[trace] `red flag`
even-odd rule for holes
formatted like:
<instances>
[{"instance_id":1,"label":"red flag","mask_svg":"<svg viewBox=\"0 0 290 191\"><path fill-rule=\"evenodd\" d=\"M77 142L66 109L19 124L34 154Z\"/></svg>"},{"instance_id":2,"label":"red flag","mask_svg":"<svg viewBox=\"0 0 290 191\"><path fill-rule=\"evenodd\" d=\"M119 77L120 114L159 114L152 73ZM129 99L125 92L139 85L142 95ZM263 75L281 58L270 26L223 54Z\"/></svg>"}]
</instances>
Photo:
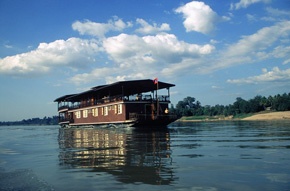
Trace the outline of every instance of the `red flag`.
<instances>
[{"instance_id":1,"label":"red flag","mask_svg":"<svg viewBox=\"0 0 290 191\"><path fill-rule=\"evenodd\" d=\"M158 78L156 78L153 80L154 84L157 84L158 82Z\"/></svg>"}]
</instances>

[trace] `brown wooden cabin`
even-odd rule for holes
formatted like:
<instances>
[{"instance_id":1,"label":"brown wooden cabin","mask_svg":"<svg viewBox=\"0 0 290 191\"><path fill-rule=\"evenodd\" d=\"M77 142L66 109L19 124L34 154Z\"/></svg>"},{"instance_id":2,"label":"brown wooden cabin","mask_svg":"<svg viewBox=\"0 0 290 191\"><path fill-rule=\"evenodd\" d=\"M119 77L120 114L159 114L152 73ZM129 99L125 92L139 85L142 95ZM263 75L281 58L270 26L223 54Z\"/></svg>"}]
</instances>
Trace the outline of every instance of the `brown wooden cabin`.
<instances>
[{"instance_id":1,"label":"brown wooden cabin","mask_svg":"<svg viewBox=\"0 0 290 191\"><path fill-rule=\"evenodd\" d=\"M176 85L162 82L158 82L156 85L152 80L149 79L145 80L122 81L111 84L96 86L87 91L77 94L72 94L63 96L56 99L55 102L58 102L59 124L63 126L101 125L106 125L111 124L115 125L122 124L137 126L155 126L166 125L176 120L176 116L169 115L168 109L168 105L170 102L170 93L169 88ZM167 95L159 95L157 89L167 89Z\"/></svg>"}]
</instances>

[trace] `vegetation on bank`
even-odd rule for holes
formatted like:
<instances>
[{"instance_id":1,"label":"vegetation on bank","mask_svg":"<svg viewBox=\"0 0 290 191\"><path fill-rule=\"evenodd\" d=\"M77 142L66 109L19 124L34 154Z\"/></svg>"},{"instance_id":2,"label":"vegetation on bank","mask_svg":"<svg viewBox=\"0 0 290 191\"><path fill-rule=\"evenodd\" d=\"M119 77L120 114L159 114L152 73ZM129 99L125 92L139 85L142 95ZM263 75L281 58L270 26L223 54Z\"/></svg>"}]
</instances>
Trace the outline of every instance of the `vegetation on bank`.
<instances>
[{"instance_id":1,"label":"vegetation on bank","mask_svg":"<svg viewBox=\"0 0 290 191\"><path fill-rule=\"evenodd\" d=\"M285 93L281 95L279 94L272 96L267 97L258 95L251 99L245 100L240 97L236 98L235 102L226 106L222 105L209 106L209 105L202 106L200 102L193 97L187 97L177 103L175 107L171 104L170 113L182 117L182 120L212 120L235 119L242 119L255 114L253 113L272 111L290 111L290 93Z\"/></svg>"},{"instance_id":2,"label":"vegetation on bank","mask_svg":"<svg viewBox=\"0 0 290 191\"><path fill-rule=\"evenodd\" d=\"M238 114L234 116L227 116L223 115L209 116L205 115L201 116L183 116L178 120L183 121L205 121L209 120L209 121L226 120L238 120L243 119L254 115L257 113L249 113L247 114Z\"/></svg>"},{"instance_id":3,"label":"vegetation on bank","mask_svg":"<svg viewBox=\"0 0 290 191\"><path fill-rule=\"evenodd\" d=\"M57 125L58 123L58 116L55 116L51 117L44 117L43 119L37 118L28 119L24 119L21 121L14 121L4 122L0 122L0 126L5 126L22 125Z\"/></svg>"}]
</instances>

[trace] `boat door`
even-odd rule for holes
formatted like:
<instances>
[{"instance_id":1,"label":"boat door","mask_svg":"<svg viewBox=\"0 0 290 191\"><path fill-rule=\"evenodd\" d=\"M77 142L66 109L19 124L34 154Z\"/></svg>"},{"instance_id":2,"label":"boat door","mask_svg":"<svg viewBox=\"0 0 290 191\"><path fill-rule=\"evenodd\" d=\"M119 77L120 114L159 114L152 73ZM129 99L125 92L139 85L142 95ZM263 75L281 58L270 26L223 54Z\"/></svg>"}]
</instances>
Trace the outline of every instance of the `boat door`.
<instances>
[{"instance_id":1,"label":"boat door","mask_svg":"<svg viewBox=\"0 0 290 191\"><path fill-rule=\"evenodd\" d=\"M155 118L154 114L155 110L155 105L153 104L147 104L145 105L145 109L146 119L148 117L149 120L149 116L153 121Z\"/></svg>"}]
</instances>

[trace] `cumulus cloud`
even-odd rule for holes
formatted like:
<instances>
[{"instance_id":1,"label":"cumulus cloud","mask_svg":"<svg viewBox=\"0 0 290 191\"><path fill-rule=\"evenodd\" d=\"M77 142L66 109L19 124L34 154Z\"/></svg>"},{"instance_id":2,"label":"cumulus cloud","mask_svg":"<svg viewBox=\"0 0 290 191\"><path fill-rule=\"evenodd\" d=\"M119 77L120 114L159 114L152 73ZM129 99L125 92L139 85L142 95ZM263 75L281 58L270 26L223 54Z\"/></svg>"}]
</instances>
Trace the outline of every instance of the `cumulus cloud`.
<instances>
[{"instance_id":1,"label":"cumulus cloud","mask_svg":"<svg viewBox=\"0 0 290 191\"><path fill-rule=\"evenodd\" d=\"M211 44L215 44L220 43L219 41L212 39L210 41Z\"/></svg>"},{"instance_id":2,"label":"cumulus cloud","mask_svg":"<svg viewBox=\"0 0 290 191\"><path fill-rule=\"evenodd\" d=\"M154 25L151 25L144 20L139 18L135 21L143 27L137 29L136 32L143 34L151 34L158 33L164 31L170 31L170 25L166 23L162 23L160 27L155 23L152 24Z\"/></svg>"},{"instance_id":3,"label":"cumulus cloud","mask_svg":"<svg viewBox=\"0 0 290 191\"><path fill-rule=\"evenodd\" d=\"M247 14L246 16L249 21L253 22L254 21L258 21L258 20L255 15Z\"/></svg>"},{"instance_id":4,"label":"cumulus cloud","mask_svg":"<svg viewBox=\"0 0 290 191\"><path fill-rule=\"evenodd\" d=\"M266 21L273 22L278 21L285 20L289 19L290 14L289 11L281 10L270 7L268 7L265 9L267 13L270 16L265 16L261 18L261 20Z\"/></svg>"},{"instance_id":5,"label":"cumulus cloud","mask_svg":"<svg viewBox=\"0 0 290 191\"><path fill-rule=\"evenodd\" d=\"M183 41L179 41L174 34L160 33L154 36L149 36L151 35L141 37L134 35L122 34L104 39L103 44L104 51L108 54L113 63L113 64L104 68L98 68L88 73L79 74L71 78L71 82L77 84L86 83L100 79L105 79L108 83L120 80L147 78L152 78L152 76L168 76L172 74L176 74L176 68L183 69L197 63L197 60L204 55L212 53L216 48L212 45L208 44L204 45L190 44Z\"/></svg>"},{"instance_id":6,"label":"cumulus cloud","mask_svg":"<svg viewBox=\"0 0 290 191\"><path fill-rule=\"evenodd\" d=\"M224 89L222 87L214 86L214 85L210 87L213 89Z\"/></svg>"},{"instance_id":7,"label":"cumulus cloud","mask_svg":"<svg viewBox=\"0 0 290 191\"><path fill-rule=\"evenodd\" d=\"M89 73L85 73L79 74L76 75L71 78L70 79L71 82L77 85L82 84L88 83L93 81L96 80L101 80L106 78L111 75L115 75L113 74L117 71L113 68L109 68L103 67L105 68L97 68L93 70Z\"/></svg>"},{"instance_id":8,"label":"cumulus cloud","mask_svg":"<svg viewBox=\"0 0 290 191\"><path fill-rule=\"evenodd\" d=\"M209 54L215 49L214 46L208 44L203 46L195 44L190 44L183 41L179 41L176 36L172 34L163 33L153 36L149 36L139 37L135 35L120 34L120 35L106 39L103 45L108 54L117 62L121 62L138 58L138 60L143 60L149 62L161 61L168 63L175 63L179 62L183 59L188 57L195 58L205 54Z\"/></svg>"},{"instance_id":9,"label":"cumulus cloud","mask_svg":"<svg viewBox=\"0 0 290 191\"><path fill-rule=\"evenodd\" d=\"M185 28L186 28L186 32L194 31L203 33L204 34L211 34L215 29L216 24L220 22L230 20L230 18L225 16L221 17L217 15L217 13L213 11L210 7L203 2L196 1L192 1L192 2L186 4L182 6L181 6L174 11L177 13L182 13L184 18L185 19L183 23Z\"/></svg>"},{"instance_id":10,"label":"cumulus cloud","mask_svg":"<svg viewBox=\"0 0 290 191\"><path fill-rule=\"evenodd\" d=\"M87 20L83 22L77 21L72 24L72 28L77 31L82 35L90 35L102 38L105 37L105 34L110 31L121 31L128 27L132 27L132 23L128 22L126 23L122 21L123 20L116 17L115 16L114 20L109 20L108 23L98 23Z\"/></svg>"},{"instance_id":11,"label":"cumulus cloud","mask_svg":"<svg viewBox=\"0 0 290 191\"><path fill-rule=\"evenodd\" d=\"M229 45L224 49L217 51L216 54L205 60L203 60L203 64L198 66L199 72L204 73L210 73L221 69L239 65L244 64L254 63L265 59L274 58L285 59L289 59L289 47L282 45L276 46L276 45L289 38L290 30L290 21L283 21L269 27L265 27L259 30L255 33L251 35L246 36L242 36L240 40L235 43ZM287 60L283 61L286 65ZM289 43L288 41L284 43Z\"/></svg>"},{"instance_id":12,"label":"cumulus cloud","mask_svg":"<svg viewBox=\"0 0 290 191\"><path fill-rule=\"evenodd\" d=\"M290 16L290 12L288 11L276 9L271 7L267 7L266 10L266 11L272 15L277 16Z\"/></svg>"},{"instance_id":13,"label":"cumulus cloud","mask_svg":"<svg viewBox=\"0 0 290 191\"><path fill-rule=\"evenodd\" d=\"M14 48L12 47L14 46L5 44L4 47L8 49Z\"/></svg>"},{"instance_id":14,"label":"cumulus cloud","mask_svg":"<svg viewBox=\"0 0 290 191\"><path fill-rule=\"evenodd\" d=\"M104 79L108 82L113 82L119 80L124 80L140 78L152 78L152 76L157 76L168 78L184 75L190 73L197 73L201 74L210 73L225 68L241 64L249 63L268 58L274 58L285 59L284 64L288 64L289 47L282 45L272 47L284 39L287 39L290 31L288 21L283 21L272 26L263 28L251 35L246 36L242 36L240 40L228 46L224 49L217 52L212 44L219 42L212 40L210 44L200 45L192 44L179 40L174 34L162 33L154 35L148 35L140 37L136 35L122 34L103 39L103 45L104 52L108 54L112 64L104 68L100 68L84 74L78 74L70 80L77 84L91 82L95 80ZM205 55L211 54L210 58Z\"/></svg>"},{"instance_id":15,"label":"cumulus cloud","mask_svg":"<svg viewBox=\"0 0 290 191\"><path fill-rule=\"evenodd\" d=\"M286 38L289 36L290 30L290 21L282 21L270 27L265 27L259 30L258 32L248 36L243 36L241 40L240 40L236 43L229 46L228 49L225 54L229 55L230 56L236 56L249 54L255 52L255 51L264 50L271 46L281 38Z\"/></svg>"},{"instance_id":16,"label":"cumulus cloud","mask_svg":"<svg viewBox=\"0 0 290 191\"><path fill-rule=\"evenodd\" d=\"M201 59L197 59L187 58L188 59L184 59L182 62L175 64L168 65L163 68L160 73L163 76L169 77L172 78L172 77L185 75L189 73L197 73L201 74L202 73L206 73L203 71L201 71L202 64L203 64L205 60Z\"/></svg>"},{"instance_id":17,"label":"cumulus cloud","mask_svg":"<svg viewBox=\"0 0 290 191\"><path fill-rule=\"evenodd\" d=\"M244 83L253 84L257 84L265 82L277 82L290 81L290 68L285 70L281 70L277 67L275 67L271 70L273 71L268 71L265 69L261 70L263 71L263 74L246 78L239 79L227 80L228 83L239 84L246 84Z\"/></svg>"},{"instance_id":18,"label":"cumulus cloud","mask_svg":"<svg viewBox=\"0 0 290 191\"><path fill-rule=\"evenodd\" d=\"M50 72L52 68L64 66L75 68L83 67L83 63L94 62L94 56L100 49L96 42L77 38L71 38L67 40L57 40L53 42L49 43L40 43L37 49L31 51L26 53L19 54L12 56L8 56L0 60L0 74L7 75L19 76L23 75L28 76L33 75L37 75Z\"/></svg>"},{"instance_id":19,"label":"cumulus cloud","mask_svg":"<svg viewBox=\"0 0 290 191\"><path fill-rule=\"evenodd\" d=\"M103 59L106 64L102 63L89 71L77 74L69 79L73 84L82 84L105 79L107 83L122 80L149 78L156 76L167 78L182 76L189 73L193 73L204 74L240 64L250 63L268 58L278 58L284 60L283 64L289 64L290 47L285 44L289 43L290 25L290 21L282 21L277 23L272 26L262 28L252 35L244 36L235 43L228 45L223 49L216 51L214 44L221 42L211 39L210 43L201 45L190 43L180 40L173 34L169 34L163 31L170 30L170 26L165 24L150 24L141 18L135 21L142 26L135 31L145 34L143 36L133 35L122 33L116 36L105 37L105 34L110 31L121 31L132 24L126 23L116 17L107 23L97 23L89 21L81 22L78 21L73 24L73 28L83 34L87 34L103 38L92 40L87 40L76 38L71 38L67 40L59 40L49 43L41 43L35 50L25 53L0 59L0 74L19 76L24 75L28 76L40 74L46 74L57 68L63 69L68 68L78 69L95 61L96 57ZM194 1L178 8L176 11L184 14L188 12L188 16L184 20L195 21L191 29L189 24L189 30L195 30L207 34L213 31L217 22L223 20L207 5L201 2ZM264 70L264 72L260 77L256 76L243 79L229 80L228 83L244 83L262 78L268 71ZM190 9L193 3L195 6L192 12L198 15L197 18L191 18ZM285 74L277 68L271 71L276 74ZM202 29L207 26L209 26L209 29ZM279 43L284 43L283 45L276 45ZM199 18L200 14L204 17ZM186 6L190 7L188 11ZM196 22L200 19L200 23ZM101 50L102 54L98 54Z\"/></svg>"},{"instance_id":20,"label":"cumulus cloud","mask_svg":"<svg viewBox=\"0 0 290 191\"><path fill-rule=\"evenodd\" d=\"M131 72L134 71L128 68L122 68L115 66L117 67L109 67L97 68L88 73L86 73L78 74L69 79L69 81L77 85L85 84L96 81L97 80L105 80L108 84L113 82L129 80L137 79L152 78L152 73L147 73L149 72L144 73L144 71L135 72Z\"/></svg>"},{"instance_id":21,"label":"cumulus cloud","mask_svg":"<svg viewBox=\"0 0 290 191\"><path fill-rule=\"evenodd\" d=\"M237 3L231 3L230 11L231 10L237 10L242 8L246 8L252 4L258 3L261 2L265 3L269 3L272 1L270 0L241 0Z\"/></svg>"},{"instance_id":22,"label":"cumulus cloud","mask_svg":"<svg viewBox=\"0 0 290 191\"><path fill-rule=\"evenodd\" d=\"M288 59L284 61L283 64L284 65L290 63L290 59Z\"/></svg>"}]
</instances>

